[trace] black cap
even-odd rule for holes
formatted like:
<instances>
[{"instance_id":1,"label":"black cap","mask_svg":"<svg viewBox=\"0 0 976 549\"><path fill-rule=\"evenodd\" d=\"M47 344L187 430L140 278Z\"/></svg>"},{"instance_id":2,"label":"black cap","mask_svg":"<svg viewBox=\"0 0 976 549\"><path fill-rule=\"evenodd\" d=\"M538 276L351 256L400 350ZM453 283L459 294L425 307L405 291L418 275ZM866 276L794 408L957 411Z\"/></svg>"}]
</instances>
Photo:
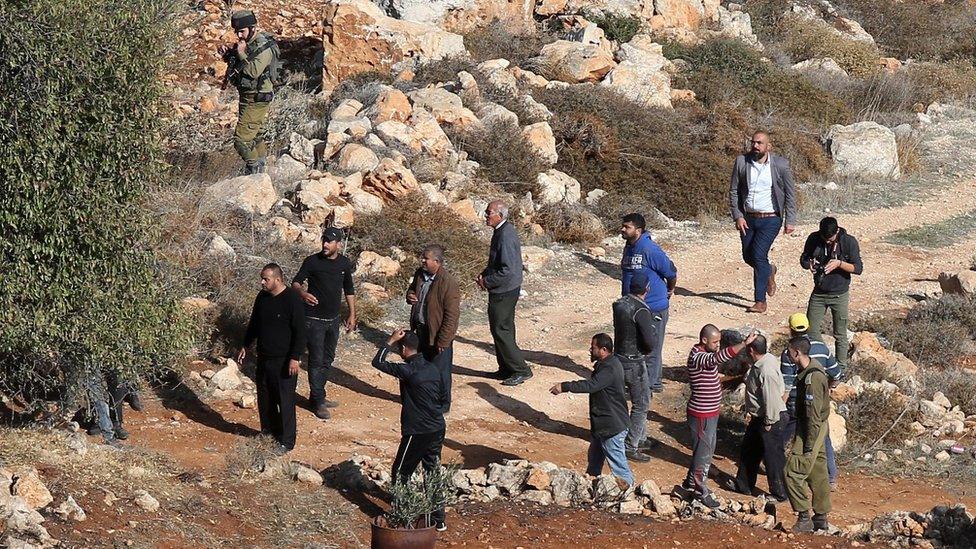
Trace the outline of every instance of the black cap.
<instances>
[{"instance_id":1,"label":"black cap","mask_svg":"<svg viewBox=\"0 0 976 549\"><path fill-rule=\"evenodd\" d=\"M240 10L234 12L231 17L231 24L234 30L239 30L250 27L253 27L257 25L257 20L253 11L249 10Z\"/></svg>"},{"instance_id":2,"label":"black cap","mask_svg":"<svg viewBox=\"0 0 976 549\"><path fill-rule=\"evenodd\" d=\"M645 293L648 287L649 280L647 275L643 272L637 272L631 277L629 285L629 291L631 294L638 295Z\"/></svg>"},{"instance_id":3,"label":"black cap","mask_svg":"<svg viewBox=\"0 0 976 549\"><path fill-rule=\"evenodd\" d=\"M324 230L322 236L322 241L343 241L343 234L342 230L336 227L331 227Z\"/></svg>"}]
</instances>

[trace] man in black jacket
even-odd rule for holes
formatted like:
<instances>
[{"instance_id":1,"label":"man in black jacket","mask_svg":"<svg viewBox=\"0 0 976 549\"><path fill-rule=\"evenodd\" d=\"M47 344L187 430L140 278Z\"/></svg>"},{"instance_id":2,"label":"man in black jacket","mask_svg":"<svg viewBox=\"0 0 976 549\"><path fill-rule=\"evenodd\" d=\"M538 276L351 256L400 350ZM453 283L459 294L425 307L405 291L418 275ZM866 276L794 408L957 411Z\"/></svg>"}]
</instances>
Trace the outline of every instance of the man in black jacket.
<instances>
[{"instance_id":1,"label":"man in black jacket","mask_svg":"<svg viewBox=\"0 0 976 549\"><path fill-rule=\"evenodd\" d=\"M372 367L400 379L401 411L401 439L393 465L393 478L407 483L420 463L427 472L439 465L446 427L444 413L450 405L450 393L445 384L439 368L427 360L418 351L420 341L417 334L400 329L394 332L383 347L378 350L372 361ZM439 509L431 515L438 531L446 530L444 509ZM397 363L386 361L391 347L400 344L400 354L406 363Z\"/></svg>"},{"instance_id":2,"label":"man in black jacket","mask_svg":"<svg viewBox=\"0 0 976 549\"><path fill-rule=\"evenodd\" d=\"M566 392L589 394L589 410L591 425L591 442L588 452L587 474L594 476L602 474L604 462L608 462L612 473L631 487L635 482L625 454L625 442L629 421L624 384L624 371L619 361L613 354L613 342L609 334L601 333L595 335L591 340L590 357L594 364L593 376L588 380L557 383L551 387L550 391L554 396Z\"/></svg>"},{"instance_id":3,"label":"man in black jacket","mask_svg":"<svg viewBox=\"0 0 976 549\"><path fill-rule=\"evenodd\" d=\"M813 273L814 287L808 303L807 314L809 325L808 333L810 337L822 341L821 329L824 316L827 309L831 310L833 325L833 333L835 340L835 356L841 371L847 370L849 345L847 334L850 283L852 274L860 275L864 271L857 240L843 229L834 217L825 217L820 221L819 230L808 235L800 260L801 266Z\"/></svg>"},{"instance_id":4,"label":"man in black jacket","mask_svg":"<svg viewBox=\"0 0 976 549\"><path fill-rule=\"evenodd\" d=\"M649 354L654 346L656 331L651 312L645 302L649 281L648 276L643 272L637 272L629 279L628 294L614 302L612 306L616 358L620 361L624 372L625 387L631 402L630 420L625 444L627 459L638 462L649 462L651 457L641 451L651 449L646 434L647 413L650 403L650 385L647 378L649 373L645 363L645 356Z\"/></svg>"},{"instance_id":5,"label":"man in black jacket","mask_svg":"<svg viewBox=\"0 0 976 549\"><path fill-rule=\"evenodd\" d=\"M261 270L261 291L256 298L247 328L244 344L238 355L238 361L242 364L246 356L246 350L252 343L257 342L257 366L256 373L257 401L262 434L272 435L278 443L278 452L282 454L294 449L296 438L296 421L295 396L300 360L305 344L305 310L301 299L295 291L286 287L281 267L271 262Z\"/></svg>"},{"instance_id":6,"label":"man in black jacket","mask_svg":"<svg viewBox=\"0 0 976 549\"><path fill-rule=\"evenodd\" d=\"M492 201L485 211L486 224L494 229L490 245L488 264L476 280L479 287L488 292L488 313L490 330L493 338L498 369L497 375L504 379L502 385L513 386L521 384L533 375L526 363L516 341L515 311L521 289L523 268L520 243L517 230L508 220L508 207L500 201Z\"/></svg>"}]
</instances>

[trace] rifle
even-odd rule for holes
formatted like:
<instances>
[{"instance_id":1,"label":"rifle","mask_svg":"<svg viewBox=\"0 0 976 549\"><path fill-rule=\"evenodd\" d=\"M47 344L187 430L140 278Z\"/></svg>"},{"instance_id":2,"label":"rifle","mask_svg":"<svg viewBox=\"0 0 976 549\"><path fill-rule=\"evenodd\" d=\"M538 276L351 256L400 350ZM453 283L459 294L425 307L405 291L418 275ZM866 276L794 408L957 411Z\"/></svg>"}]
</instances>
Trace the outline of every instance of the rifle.
<instances>
[{"instance_id":1,"label":"rifle","mask_svg":"<svg viewBox=\"0 0 976 549\"><path fill-rule=\"evenodd\" d=\"M227 67L220 88L222 91L226 89L230 80L231 73L237 70L238 59L236 55L235 47L229 47L221 53L222 59L227 65Z\"/></svg>"}]
</instances>

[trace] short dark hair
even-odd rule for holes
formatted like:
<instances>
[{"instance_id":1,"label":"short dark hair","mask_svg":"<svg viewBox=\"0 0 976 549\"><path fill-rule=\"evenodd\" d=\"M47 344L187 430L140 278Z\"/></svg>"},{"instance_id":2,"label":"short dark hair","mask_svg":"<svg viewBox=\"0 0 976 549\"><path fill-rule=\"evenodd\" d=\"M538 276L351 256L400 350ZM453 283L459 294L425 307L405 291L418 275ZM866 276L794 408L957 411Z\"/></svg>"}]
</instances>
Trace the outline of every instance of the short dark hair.
<instances>
[{"instance_id":1,"label":"short dark hair","mask_svg":"<svg viewBox=\"0 0 976 549\"><path fill-rule=\"evenodd\" d=\"M638 213L631 213L626 215L622 219L622 224L627 223L632 223L637 229L645 230L646 226L646 222L644 217Z\"/></svg>"},{"instance_id":2,"label":"short dark hair","mask_svg":"<svg viewBox=\"0 0 976 549\"><path fill-rule=\"evenodd\" d=\"M434 259L443 265L444 259L444 247L438 244L429 244L422 250L421 255L422 256L429 252L431 253Z\"/></svg>"},{"instance_id":3,"label":"short dark hair","mask_svg":"<svg viewBox=\"0 0 976 549\"><path fill-rule=\"evenodd\" d=\"M839 231L839 226L836 218L828 216L820 220L819 227L819 235L825 240L834 236Z\"/></svg>"},{"instance_id":4,"label":"short dark hair","mask_svg":"<svg viewBox=\"0 0 976 549\"><path fill-rule=\"evenodd\" d=\"M762 355L766 354L768 350L766 337L762 335L758 335L749 346L751 350L758 354Z\"/></svg>"},{"instance_id":5,"label":"short dark hair","mask_svg":"<svg viewBox=\"0 0 976 549\"><path fill-rule=\"evenodd\" d=\"M282 280L284 279L283 271L279 264L273 262L267 264L262 268L261 272L270 270L275 275Z\"/></svg>"},{"instance_id":6,"label":"short dark hair","mask_svg":"<svg viewBox=\"0 0 976 549\"><path fill-rule=\"evenodd\" d=\"M604 349L612 353L614 348L613 341L610 335L606 333L599 333L594 335L592 339L596 344L598 348Z\"/></svg>"},{"instance_id":7,"label":"short dark hair","mask_svg":"<svg viewBox=\"0 0 976 549\"><path fill-rule=\"evenodd\" d=\"M401 348L406 347L414 350L418 350L420 345L420 341L419 337L416 333L412 331L407 331L404 335L402 339L400 340Z\"/></svg>"},{"instance_id":8,"label":"short dark hair","mask_svg":"<svg viewBox=\"0 0 976 549\"><path fill-rule=\"evenodd\" d=\"M793 349L803 355L809 355L811 344L810 340L805 336L801 335L792 338L789 342L789 347Z\"/></svg>"}]
</instances>

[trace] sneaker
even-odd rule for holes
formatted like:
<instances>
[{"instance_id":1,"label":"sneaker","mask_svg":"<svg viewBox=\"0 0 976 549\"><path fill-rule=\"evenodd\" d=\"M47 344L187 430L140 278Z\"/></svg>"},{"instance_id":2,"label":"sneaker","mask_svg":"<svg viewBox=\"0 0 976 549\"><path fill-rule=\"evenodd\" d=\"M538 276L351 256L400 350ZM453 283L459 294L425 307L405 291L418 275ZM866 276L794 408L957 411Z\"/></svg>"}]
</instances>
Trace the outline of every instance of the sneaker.
<instances>
[{"instance_id":1,"label":"sneaker","mask_svg":"<svg viewBox=\"0 0 976 549\"><path fill-rule=\"evenodd\" d=\"M324 420L330 419L331 415L328 407L326 403L322 403L317 405L314 409L314 415L318 418Z\"/></svg>"},{"instance_id":2,"label":"sneaker","mask_svg":"<svg viewBox=\"0 0 976 549\"><path fill-rule=\"evenodd\" d=\"M439 532L443 532L447 530L447 527L446 522L442 521L438 521L435 525L435 529Z\"/></svg>"},{"instance_id":3,"label":"sneaker","mask_svg":"<svg viewBox=\"0 0 976 549\"><path fill-rule=\"evenodd\" d=\"M650 461L651 457L637 450L627 450L625 454L628 460L641 463L645 463Z\"/></svg>"},{"instance_id":4,"label":"sneaker","mask_svg":"<svg viewBox=\"0 0 976 549\"><path fill-rule=\"evenodd\" d=\"M721 505L720 503L711 492L699 497L699 500L702 504L711 509L718 509Z\"/></svg>"},{"instance_id":5,"label":"sneaker","mask_svg":"<svg viewBox=\"0 0 976 549\"><path fill-rule=\"evenodd\" d=\"M505 386L517 386L523 383L529 379L534 375L530 373L528 374L517 374L510 377L502 381L501 384Z\"/></svg>"},{"instance_id":6,"label":"sneaker","mask_svg":"<svg viewBox=\"0 0 976 549\"><path fill-rule=\"evenodd\" d=\"M323 401L323 405L328 408L335 408L339 407L339 403L337 401L333 401L328 399L324 399Z\"/></svg>"},{"instance_id":7,"label":"sneaker","mask_svg":"<svg viewBox=\"0 0 976 549\"><path fill-rule=\"evenodd\" d=\"M114 434L116 439L121 440L127 440L129 437L129 432L121 425L119 425L114 428Z\"/></svg>"},{"instance_id":8,"label":"sneaker","mask_svg":"<svg viewBox=\"0 0 976 549\"><path fill-rule=\"evenodd\" d=\"M694 490L695 488L693 481L686 479L681 483L681 488L685 490Z\"/></svg>"},{"instance_id":9,"label":"sneaker","mask_svg":"<svg viewBox=\"0 0 976 549\"><path fill-rule=\"evenodd\" d=\"M808 512L802 512L798 514L797 521L792 528L792 531L796 533L808 533L814 531L814 524L810 517Z\"/></svg>"}]
</instances>

